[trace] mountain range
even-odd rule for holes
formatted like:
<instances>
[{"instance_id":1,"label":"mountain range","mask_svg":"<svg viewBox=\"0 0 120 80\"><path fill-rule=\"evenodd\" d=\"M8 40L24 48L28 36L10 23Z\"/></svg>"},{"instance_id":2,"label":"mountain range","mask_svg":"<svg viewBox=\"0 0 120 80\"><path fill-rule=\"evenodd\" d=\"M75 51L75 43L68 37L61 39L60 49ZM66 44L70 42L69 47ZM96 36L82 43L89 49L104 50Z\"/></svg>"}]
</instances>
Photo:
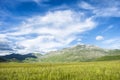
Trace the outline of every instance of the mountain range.
<instances>
[{"instance_id":1,"label":"mountain range","mask_svg":"<svg viewBox=\"0 0 120 80\"><path fill-rule=\"evenodd\" d=\"M19 61L17 62L22 61L29 58L37 58L34 54L30 53L22 55L20 54L13 53L13 54L6 55L4 56L0 56L0 62L11 61Z\"/></svg>"},{"instance_id":2,"label":"mountain range","mask_svg":"<svg viewBox=\"0 0 120 80\"><path fill-rule=\"evenodd\" d=\"M78 46L74 46L67 48L65 48L61 50L55 51L50 52L43 55L39 53L31 53L23 55L19 54L15 54L15 53L9 55L1 56L0 57L0 62L9 61L27 62L74 62L89 61L99 61L114 60L120 60L120 49L106 49L100 48L96 46L92 45L76 45Z\"/></svg>"}]
</instances>

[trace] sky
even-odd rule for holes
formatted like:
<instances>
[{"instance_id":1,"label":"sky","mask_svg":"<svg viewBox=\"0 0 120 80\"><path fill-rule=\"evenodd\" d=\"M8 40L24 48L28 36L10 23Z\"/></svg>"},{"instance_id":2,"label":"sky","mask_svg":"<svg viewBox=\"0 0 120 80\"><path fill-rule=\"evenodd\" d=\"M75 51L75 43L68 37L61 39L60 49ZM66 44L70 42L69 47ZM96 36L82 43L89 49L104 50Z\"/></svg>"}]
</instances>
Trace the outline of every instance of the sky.
<instances>
[{"instance_id":1,"label":"sky","mask_svg":"<svg viewBox=\"0 0 120 80\"><path fill-rule=\"evenodd\" d=\"M23 54L35 52L40 53L44 53L61 49L81 44L91 45L95 45L106 49L120 49L120 0L0 0L0 55L3 55L13 53L18 53Z\"/></svg>"}]
</instances>

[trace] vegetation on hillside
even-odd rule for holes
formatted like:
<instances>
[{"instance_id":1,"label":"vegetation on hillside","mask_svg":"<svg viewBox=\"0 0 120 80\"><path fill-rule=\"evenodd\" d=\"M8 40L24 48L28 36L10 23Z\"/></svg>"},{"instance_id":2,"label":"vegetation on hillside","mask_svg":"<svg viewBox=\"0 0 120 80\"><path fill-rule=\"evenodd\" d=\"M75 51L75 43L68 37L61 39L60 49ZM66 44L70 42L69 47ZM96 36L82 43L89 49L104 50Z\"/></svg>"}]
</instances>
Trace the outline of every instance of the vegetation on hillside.
<instances>
[{"instance_id":1,"label":"vegetation on hillside","mask_svg":"<svg viewBox=\"0 0 120 80\"><path fill-rule=\"evenodd\" d=\"M112 56L116 55L116 56L120 55L120 50L107 50L91 45L79 45L74 47L63 49L63 50L51 52L43 56L41 59L42 62L74 62L89 61L94 61L98 58L100 58L104 56L110 56L108 55Z\"/></svg>"},{"instance_id":2,"label":"vegetation on hillside","mask_svg":"<svg viewBox=\"0 0 120 80\"><path fill-rule=\"evenodd\" d=\"M115 55L111 56L104 56L96 59L95 61L107 61L116 60L120 60L120 55Z\"/></svg>"}]
</instances>

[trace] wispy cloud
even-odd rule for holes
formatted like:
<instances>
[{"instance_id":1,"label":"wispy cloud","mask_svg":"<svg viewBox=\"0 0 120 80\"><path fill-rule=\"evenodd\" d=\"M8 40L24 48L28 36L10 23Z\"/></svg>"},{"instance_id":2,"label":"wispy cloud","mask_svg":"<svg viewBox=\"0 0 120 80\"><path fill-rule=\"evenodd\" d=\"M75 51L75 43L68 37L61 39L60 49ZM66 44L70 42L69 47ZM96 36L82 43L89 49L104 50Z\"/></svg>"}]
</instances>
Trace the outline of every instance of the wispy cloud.
<instances>
[{"instance_id":1,"label":"wispy cloud","mask_svg":"<svg viewBox=\"0 0 120 80\"><path fill-rule=\"evenodd\" d=\"M120 1L118 0L115 1L113 0L108 1L108 0L95 1L91 3L92 0L88 1L82 1L78 3L76 1L76 4L68 3L63 1L63 4L59 5L55 3L48 4L44 4L43 1L50 1L48 0L21 0L17 1L15 0L15 4L11 1L3 1L3 6L9 5L10 9L10 10L3 9L3 8L0 4L0 40L0 44L9 42L9 46L12 48L10 49L19 53L39 52L46 52L50 51L55 50L69 46L81 43L83 39L78 36L81 36L85 32L92 30L98 25L99 26L99 30L103 29L103 26L101 29L98 23L102 23L104 21L101 21L101 17L106 19L114 17L120 17ZM111 26L105 26L105 30L101 31L102 35L103 36L99 35L95 37L97 41L95 42L99 42L101 41L104 46L112 48L115 48L115 46L119 47L119 40L117 39L112 39L106 40L106 36L104 39L105 34L103 33L108 32L114 28L114 24L106 22ZM22 16L19 14L17 9L24 7L27 9L27 5L31 5L33 2L35 6L36 5L37 10L35 10L34 14L30 14L29 12L25 11L22 12L24 13L31 16L26 16L22 15ZM0 53L4 52L7 53L6 49ZM46 10L42 12L43 7L44 8L45 8ZM46 8L50 6L51 6L50 9L47 9ZM98 28L93 31L97 32ZM28 4L26 5L22 4L24 3ZM90 34L94 36L94 34L90 33ZM89 35L85 37L89 38ZM16 15L20 15L20 16L16 16ZM94 41L90 43L94 43ZM9 11L12 10L14 11ZM76 44L71 44L74 43Z\"/></svg>"},{"instance_id":2,"label":"wispy cloud","mask_svg":"<svg viewBox=\"0 0 120 80\"><path fill-rule=\"evenodd\" d=\"M96 15L98 17L113 17L111 16L116 17L120 17L120 8L118 7L108 7L106 8L96 9L93 11Z\"/></svg>"},{"instance_id":3,"label":"wispy cloud","mask_svg":"<svg viewBox=\"0 0 120 80\"><path fill-rule=\"evenodd\" d=\"M100 33L104 33L112 29L113 28L115 27L112 25L109 26L104 30Z\"/></svg>"},{"instance_id":4,"label":"wispy cloud","mask_svg":"<svg viewBox=\"0 0 120 80\"><path fill-rule=\"evenodd\" d=\"M41 0L33 0L35 3L39 4Z\"/></svg>"},{"instance_id":5,"label":"wispy cloud","mask_svg":"<svg viewBox=\"0 0 120 80\"><path fill-rule=\"evenodd\" d=\"M101 1L94 1L99 5L91 4L89 3L84 1L83 3L83 1L78 4L79 7L85 9L91 10L93 14L96 14L93 16L98 17L120 17L120 6L119 8L120 4L119 6L120 1L116 0L117 1L111 0L112 1L103 0Z\"/></svg>"},{"instance_id":6,"label":"wispy cloud","mask_svg":"<svg viewBox=\"0 0 120 80\"><path fill-rule=\"evenodd\" d=\"M11 52L13 52L13 49L11 48L11 46L10 47L11 44L10 41L7 40L7 39L6 40L4 35L0 35L0 55L10 54ZM10 44L10 45L9 45Z\"/></svg>"},{"instance_id":7,"label":"wispy cloud","mask_svg":"<svg viewBox=\"0 0 120 80\"><path fill-rule=\"evenodd\" d=\"M111 39L105 40L102 42L106 48L113 49L120 49L120 38L113 38Z\"/></svg>"},{"instance_id":8,"label":"wispy cloud","mask_svg":"<svg viewBox=\"0 0 120 80\"><path fill-rule=\"evenodd\" d=\"M65 47L70 45L73 40L77 39L77 34L80 34L84 32L92 29L96 26L96 22L90 17L91 18L86 18L84 14L78 13L74 11L69 10L65 10L63 11L48 12L46 15L42 16L35 16L31 18L29 18L21 24L19 25L18 29L13 30L15 31L5 33L5 34L8 38L13 40L17 38L24 37L22 40L17 40L16 43L18 45L25 47L24 50L20 50L17 52L22 52L26 53L26 52L43 51L48 51L57 49Z\"/></svg>"},{"instance_id":9,"label":"wispy cloud","mask_svg":"<svg viewBox=\"0 0 120 80\"><path fill-rule=\"evenodd\" d=\"M83 1L79 3L78 6L84 9L88 9L92 10L96 7L94 7L90 4L86 2Z\"/></svg>"}]
</instances>

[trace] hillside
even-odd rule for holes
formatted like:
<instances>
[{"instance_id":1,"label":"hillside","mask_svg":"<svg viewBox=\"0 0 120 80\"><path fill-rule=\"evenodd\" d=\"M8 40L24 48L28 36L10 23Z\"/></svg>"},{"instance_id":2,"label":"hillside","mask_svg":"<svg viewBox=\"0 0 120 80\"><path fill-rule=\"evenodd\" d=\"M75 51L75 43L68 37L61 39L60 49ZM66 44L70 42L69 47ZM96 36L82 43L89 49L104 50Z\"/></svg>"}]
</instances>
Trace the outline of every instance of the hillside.
<instances>
[{"instance_id":1,"label":"hillside","mask_svg":"<svg viewBox=\"0 0 120 80\"><path fill-rule=\"evenodd\" d=\"M8 61L6 62L11 61L15 61L20 62L28 58L38 58L36 56L31 53L22 55L21 54L17 54L13 53L13 54L6 55L4 56L0 56L0 62L4 62Z\"/></svg>"},{"instance_id":2,"label":"hillside","mask_svg":"<svg viewBox=\"0 0 120 80\"><path fill-rule=\"evenodd\" d=\"M90 61L100 57L108 55L108 52L110 51L106 50L105 50L101 48L91 45L79 45L69 48L64 49L59 51L56 51L48 53L42 57L41 61L46 62L73 62L86 61Z\"/></svg>"},{"instance_id":3,"label":"hillside","mask_svg":"<svg viewBox=\"0 0 120 80\"><path fill-rule=\"evenodd\" d=\"M120 55L114 55L110 56L104 56L96 59L95 61L109 61L116 60L120 60Z\"/></svg>"},{"instance_id":4,"label":"hillside","mask_svg":"<svg viewBox=\"0 0 120 80\"><path fill-rule=\"evenodd\" d=\"M109 50L109 52L107 56L105 56L95 59L95 61L107 61L116 60L120 60L120 50L116 49L114 50Z\"/></svg>"},{"instance_id":5,"label":"hillside","mask_svg":"<svg viewBox=\"0 0 120 80\"><path fill-rule=\"evenodd\" d=\"M74 62L89 61L104 61L108 60L106 61L111 60L120 60L120 51L119 49L109 50L103 49L93 45L79 45L75 46L67 48L57 51L53 51L43 55L39 53L31 53L23 55L17 54L13 53L15 54L6 55L4 56L0 56L0 62L12 61L23 62Z\"/></svg>"}]
</instances>

